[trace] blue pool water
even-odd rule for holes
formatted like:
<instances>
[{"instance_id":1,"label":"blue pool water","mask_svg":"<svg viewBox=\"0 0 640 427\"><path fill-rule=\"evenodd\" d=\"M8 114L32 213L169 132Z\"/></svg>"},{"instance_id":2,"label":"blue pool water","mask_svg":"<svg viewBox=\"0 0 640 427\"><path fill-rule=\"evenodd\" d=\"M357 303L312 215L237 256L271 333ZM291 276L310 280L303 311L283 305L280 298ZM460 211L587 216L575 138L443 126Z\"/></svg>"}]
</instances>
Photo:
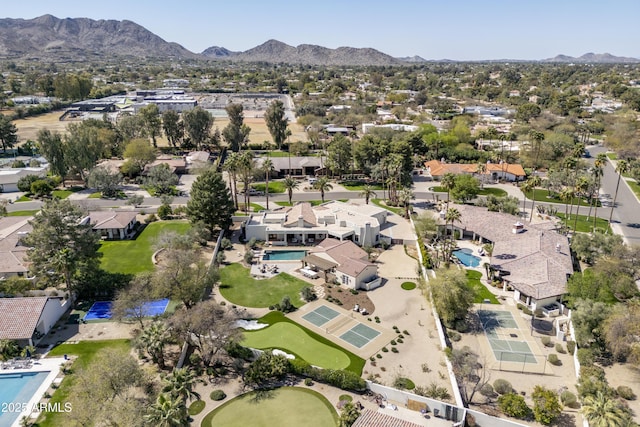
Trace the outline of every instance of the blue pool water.
<instances>
[{"instance_id":1,"label":"blue pool water","mask_svg":"<svg viewBox=\"0 0 640 427\"><path fill-rule=\"evenodd\" d=\"M280 251L271 251L265 252L264 257L263 255L263 260L273 261L292 260L300 260L306 256L306 251L302 250L284 250Z\"/></svg>"},{"instance_id":2,"label":"blue pool water","mask_svg":"<svg viewBox=\"0 0 640 427\"><path fill-rule=\"evenodd\" d=\"M6 410L0 411L0 427L10 426L19 418L22 405L26 405L49 374L49 372L36 372L32 373L0 374L0 402Z\"/></svg>"},{"instance_id":3,"label":"blue pool water","mask_svg":"<svg viewBox=\"0 0 640 427\"><path fill-rule=\"evenodd\" d=\"M472 254L472 250L467 248L463 248L458 250L453 251L452 253L461 263L467 267L476 267L480 265L481 258Z\"/></svg>"}]
</instances>

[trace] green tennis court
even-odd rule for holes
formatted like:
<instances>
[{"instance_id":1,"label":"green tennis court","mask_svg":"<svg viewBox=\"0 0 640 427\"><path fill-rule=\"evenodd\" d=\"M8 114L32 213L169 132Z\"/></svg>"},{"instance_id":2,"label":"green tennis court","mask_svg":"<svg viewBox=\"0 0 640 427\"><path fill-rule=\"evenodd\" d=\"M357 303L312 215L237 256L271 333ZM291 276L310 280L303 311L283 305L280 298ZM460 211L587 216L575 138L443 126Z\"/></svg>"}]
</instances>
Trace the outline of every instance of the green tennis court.
<instances>
[{"instance_id":1,"label":"green tennis court","mask_svg":"<svg viewBox=\"0 0 640 427\"><path fill-rule=\"evenodd\" d=\"M321 305L310 312L301 317L309 322L318 327L322 327L326 323L338 316L339 314L338 312L325 305Z\"/></svg>"},{"instance_id":2,"label":"green tennis court","mask_svg":"<svg viewBox=\"0 0 640 427\"><path fill-rule=\"evenodd\" d=\"M529 363L534 364L538 363L528 343L524 340L516 339L523 335L510 311L494 310L478 310L477 313L491 348L497 360L507 362Z\"/></svg>"},{"instance_id":3,"label":"green tennis court","mask_svg":"<svg viewBox=\"0 0 640 427\"><path fill-rule=\"evenodd\" d=\"M361 348L377 337L380 333L380 332L363 324L359 323L358 324L340 336L340 340L341 339L358 348Z\"/></svg>"}]
</instances>

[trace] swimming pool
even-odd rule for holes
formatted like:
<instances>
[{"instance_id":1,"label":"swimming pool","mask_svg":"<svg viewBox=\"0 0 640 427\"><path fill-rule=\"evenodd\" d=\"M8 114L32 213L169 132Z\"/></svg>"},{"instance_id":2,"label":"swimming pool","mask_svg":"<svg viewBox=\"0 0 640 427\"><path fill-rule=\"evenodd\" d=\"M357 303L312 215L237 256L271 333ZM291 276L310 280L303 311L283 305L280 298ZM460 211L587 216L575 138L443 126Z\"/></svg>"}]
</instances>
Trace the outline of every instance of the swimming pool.
<instances>
[{"instance_id":1,"label":"swimming pool","mask_svg":"<svg viewBox=\"0 0 640 427\"><path fill-rule=\"evenodd\" d=\"M262 259L265 261L277 261L296 260L300 260L306 256L306 251L302 250L282 250L280 251L266 251L264 254Z\"/></svg>"},{"instance_id":2,"label":"swimming pool","mask_svg":"<svg viewBox=\"0 0 640 427\"><path fill-rule=\"evenodd\" d=\"M4 406L0 414L0 426L11 426L18 418L22 411L24 405L25 409L28 403L50 373L46 371L44 372L0 374L0 402Z\"/></svg>"},{"instance_id":3,"label":"swimming pool","mask_svg":"<svg viewBox=\"0 0 640 427\"><path fill-rule=\"evenodd\" d=\"M469 267L478 267L480 264L481 258L477 256L473 255L473 251L467 248L463 248L458 250L453 251L452 253L464 266Z\"/></svg>"}]
</instances>

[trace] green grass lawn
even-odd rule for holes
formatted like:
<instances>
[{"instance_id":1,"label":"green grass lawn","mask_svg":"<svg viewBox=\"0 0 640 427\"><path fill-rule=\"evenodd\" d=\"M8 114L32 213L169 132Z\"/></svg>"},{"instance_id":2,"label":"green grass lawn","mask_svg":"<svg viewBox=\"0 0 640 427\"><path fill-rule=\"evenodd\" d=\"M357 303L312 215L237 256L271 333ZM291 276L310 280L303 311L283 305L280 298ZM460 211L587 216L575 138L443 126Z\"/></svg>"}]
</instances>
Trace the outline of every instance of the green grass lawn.
<instances>
[{"instance_id":1,"label":"green grass lawn","mask_svg":"<svg viewBox=\"0 0 640 427\"><path fill-rule=\"evenodd\" d=\"M505 190L498 188L483 188L485 189L481 189L478 195L486 196L491 195L498 197L503 197L507 195L507 193Z\"/></svg>"},{"instance_id":2,"label":"green grass lawn","mask_svg":"<svg viewBox=\"0 0 640 427\"><path fill-rule=\"evenodd\" d=\"M286 189L282 181L269 181L269 194L276 194L285 193ZM255 189L255 190L265 192L266 187L266 183L257 183L250 186Z\"/></svg>"},{"instance_id":3,"label":"green grass lawn","mask_svg":"<svg viewBox=\"0 0 640 427\"><path fill-rule=\"evenodd\" d=\"M17 202L21 202L32 201L32 198L29 197L25 195L24 195L20 197L15 201Z\"/></svg>"},{"instance_id":4,"label":"green grass lawn","mask_svg":"<svg viewBox=\"0 0 640 427\"><path fill-rule=\"evenodd\" d=\"M262 308L271 306L280 303L283 297L288 295L295 306L299 307L304 304L299 295L301 289L310 284L285 273L281 273L271 278L267 279L256 280L250 276L250 270L244 267L240 264L231 264L220 269L220 277L221 281L220 292L223 297L235 304L246 307Z\"/></svg>"},{"instance_id":5,"label":"green grass lawn","mask_svg":"<svg viewBox=\"0 0 640 427\"><path fill-rule=\"evenodd\" d=\"M364 189L365 185L354 185L342 184L343 187L348 190L353 191L361 191ZM380 184L377 184L369 186L375 191L382 191L384 187Z\"/></svg>"},{"instance_id":6,"label":"green grass lawn","mask_svg":"<svg viewBox=\"0 0 640 427\"><path fill-rule=\"evenodd\" d=\"M339 421L337 412L332 405L324 396L317 392L309 389L298 387L284 387L264 392L252 392L237 397L225 403L205 416L201 424L202 427L224 426L229 427L270 427L276 425L280 427L336 427Z\"/></svg>"},{"instance_id":7,"label":"green grass lawn","mask_svg":"<svg viewBox=\"0 0 640 427\"><path fill-rule=\"evenodd\" d=\"M93 199L100 199L102 197L102 193L100 192L94 192L88 196L88 198Z\"/></svg>"},{"instance_id":8,"label":"green grass lawn","mask_svg":"<svg viewBox=\"0 0 640 427\"><path fill-rule=\"evenodd\" d=\"M437 192L446 193L447 191L444 187L440 186L434 186L430 188L430 191L435 192Z\"/></svg>"},{"instance_id":9,"label":"green grass lawn","mask_svg":"<svg viewBox=\"0 0 640 427\"><path fill-rule=\"evenodd\" d=\"M379 207L385 209L394 213L401 216L404 216L404 210L405 209L396 207L388 206L386 204L383 200L375 198L376 199L370 199L370 202Z\"/></svg>"},{"instance_id":10,"label":"green grass lawn","mask_svg":"<svg viewBox=\"0 0 640 427\"><path fill-rule=\"evenodd\" d=\"M564 204L566 202L559 198L558 194L550 193L547 189L541 188L536 188L535 195L535 200L541 202ZM588 200L582 199L574 196L573 201L573 205L579 204L581 206L589 206ZM534 191L523 192L528 200L532 200ZM571 201L567 201L567 204L571 204ZM599 201L597 201L599 207L601 206Z\"/></svg>"},{"instance_id":11,"label":"green grass lawn","mask_svg":"<svg viewBox=\"0 0 640 427\"><path fill-rule=\"evenodd\" d=\"M60 199L65 199L69 197L70 195L74 193L73 191L69 190L53 190L52 195Z\"/></svg>"},{"instance_id":12,"label":"green grass lawn","mask_svg":"<svg viewBox=\"0 0 640 427\"><path fill-rule=\"evenodd\" d=\"M97 352L105 348L112 348L126 350L130 350L130 340L105 340L103 341L82 341L76 344L61 344L55 347L49 352L48 357L60 357L66 354L79 357L74 361L73 368L84 367L89 365ZM62 382L51 398L50 403L59 403L63 406L68 399L74 379L73 375L66 375ZM63 413L51 412L45 411L38 419L37 426L43 427L66 426L66 421Z\"/></svg>"},{"instance_id":13,"label":"green grass lawn","mask_svg":"<svg viewBox=\"0 0 640 427\"><path fill-rule=\"evenodd\" d=\"M36 214L40 210L21 210L19 211L8 212L7 215L8 216L32 216Z\"/></svg>"},{"instance_id":14,"label":"green grass lawn","mask_svg":"<svg viewBox=\"0 0 640 427\"><path fill-rule=\"evenodd\" d=\"M113 241L102 241L99 251L103 255L100 260L102 269L110 272L117 273L133 274L145 271L152 271L154 267L151 258L154 251L153 245L155 244L156 239L162 232L171 231L179 233L184 233L190 228L190 224L185 221L158 221L147 225L143 231L139 234L135 240Z\"/></svg>"},{"instance_id":15,"label":"green grass lawn","mask_svg":"<svg viewBox=\"0 0 640 427\"><path fill-rule=\"evenodd\" d=\"M634 180L627 180L627 182L629 186L636 195L639 199L640 197L640 184Z\"/></svg>"},{"instance_id":16,"label":"green grass lawn","mask_svg":"<svg viewBox=\"0 0 640 427\"><path fill-rule=\"evenodd\" d=\"M261 205L255 203L251 203L249 204L250 208L250 212L258 212L266 209ZM239 201L238 206L238 212L244 212L245 204Z\"/></svg>"},{"instance_id":17,"label":"green grass lawn","mask_svg":"<svg viewBox=\"0 0 640 427\"><path fill-rule=\"evenodd\" d=\"M611 160L617 160L617 158L618 158L616 153L606 153L606 156Z\"/></svg>"},{"instance_id":18,"label":"green grass lawn","mask_svg":"<svg viewBox=\"0 0 640 427\"><path fill-rule=\"evenodd\" d=\"M288 207L296 204L299 201L293 200L291 204L287 201L278 201L272 202L279 206L283 206ZM309 203L313 206L317 206L323 203L322 202L321 200L311 200L309 201L304 201ZM343 202L347 202L349 200L347 199L338 199L337 201ZM333 199L325 199L325 203L331 200Z\"/></svg>"},{"instance_id":19,"label":"green grass lawn","mask_svg":"<svg viewBox=\"0 0 640 427\"><path fill-rule=\"evenodd\" d=\"M486 298L493 304L499 304L499 303L496 297L485 285L481 283L482 273L475 270L466 270L466 274L468 281L468 286L473 289L476 293L474 303L483 303Z\"/></svg>"},{"instance_id":20,"label":"green grass lawn","mask_svg":"<svg viewBox=\"0 0 640 427\"><path fill-rule=\"evenodd\" d=\"M350 364L350 358L341 350L322 343L316 340L294 323L284 322L278 322L266 328L254 331L248 331L244 332L243 346L264 350L271 349L279 349L292 354L312 365L336 370L347 368Z\"/></svg>"},{"instance_id":21,"label":"green grass lawn","mask_svg":"<svg viewBox=\"0 0 640 427\"><path fill-rule=\"evenodd\" d=\"M593 216L588 219L586 215L578 215L578 219L576 228L576 231L588 233L592 232L593 224ZM556 215L561 219L563 223L573 230L575 222L575 215L571 215L570 219L568 221L564 213L557 213ZM602 218L597 218L596 223L596 227L604 231L608 230L610 233L609 225L607 220Z\"/></svg>"}]
</instances>

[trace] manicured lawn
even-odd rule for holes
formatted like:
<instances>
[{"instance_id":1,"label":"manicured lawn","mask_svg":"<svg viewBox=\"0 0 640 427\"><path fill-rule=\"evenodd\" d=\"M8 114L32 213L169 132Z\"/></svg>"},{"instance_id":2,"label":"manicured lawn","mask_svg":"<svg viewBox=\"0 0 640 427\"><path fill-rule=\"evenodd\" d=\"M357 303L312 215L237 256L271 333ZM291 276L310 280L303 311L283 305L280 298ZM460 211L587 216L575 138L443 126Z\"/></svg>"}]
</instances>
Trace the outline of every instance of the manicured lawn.
<instances>
[{"instance_id":1,"label":"manicured lawn","mask_svg":"<svg viewBox=\"0 0 640 427\"><path fill-rule=\"evenodd\" d=\"M31 201L33 200L29 197L25 195L24 195L20 197L15 201L18 202L22 202Z\"/></svg>"},{"instance_id":2,"label":"manicured lawn","mask_svg":"<svg viewBox=\"0 0 640 427\"><path fill-rule=\"evenodd\" d=\"M353 185L343 184L343 187L348 190L353 191L361 191L364 189L365 185ZM381 191L383 190L383 186L379 184L375 184L377 185L371 185L370 187L375 191Z\"/></svg>"},{"instance_id":3,"label":"manicured lawn","mask_svg":"<svg viewBox=\"0 0 640 427\"><path fill-rule=\"evenodd\" d=\"M93 199L98 199L102 197L102 193L100 192L94 192L87 197Z\"/></svg>"},{"instance_id":4,"label":"manicured lawn","mask_svg":"<svg viewBox=\"0 0 640 427\"><path fill-rule=\"evenodd\" d=\"M179 233L184 233L190 228L190 224L185 221L159 221L147 225L143 231L139 234L135 240L113 241L103 241L99 250L102 254L101 263L101 269L115 273L133 274L145 271L152 271L154 267L151 258L154 251L153 247L157 238L162 232L173 231Z\"/></svg>"},{"instance_id":5,"label":"manicured lawn","mask_svg":"<svg viewBox=\"0 0 640 427\"><path fill-rule=\"evenodd\" d=\"M249 204L250 208L250 212L258 212L266 209L261 205L255 203L251 203ZM238 206L239 212L244 212L245 204L240 202L239 201Z\"/></svg>"},{"instance_id":6,"label":"manicured lawn","mask_svg":"<svg viewBox=\"0 0 640 427\"><path fill-rule=\"evenodd\" d=\"M477 303L483 303L485 299L489 300L491 304L500 304L495 296L485 285L481 283L482 273L474 270L467 270L466 273L468 280L468 286L476 291L476 296L474 302Z\"/></svg>"},{"instance_id":7,"label":"manicured lawn","mask_svg":"<svg viewBox=\"0 0 640 427\"><path fill-rule=\"evenodd\" d=\"M271 306L280 303L283 297L288 295L295 306L299 307L304 304L299 295L302 288L309 285L308 283L298 279L286 273L281 273L271 278L267 279L256 280L250 276L250 270L244 267L240 264L231 264L220 269L220 277L221 281L220 290L221 295L231 302L238 305L246 307L262 308Z\"/></svg>"},{"instance_id":8,"label":"manicured lawn","mask_svg":"<svg viewBox=\"0 0 640 427\"><path fill-rule=\"evenodd\" d=\"M633 180L627 180L627 182L629 186L636 195L639 199L640 197L640 184L637 182Z\"/></svg>"},{"instance_id":9,"label":"manicured lawn","mask_svg":"<svg viewBox=\"0 0 640 427\"><path fill-rule=\"evenodd\" d=\"M435 192L439 192L446 193L447 191L444 187L440 186L434 186L430 188L430 191Z\"/></svg>"},{"instance_id":10,"label":"manicured lawn","mask_svg":"<svg viewBox=\"0 0 640 427\"><path fill-rule=\"evenodd\" d=\"M291 205L288 201L280 201L272 202L280 206L283 206L288 207L296 204L299 201L293 200ZM304 201L309 203L313 206L317 206L323 203L322 202L321 200L311 200L309 201ZM338 199L338 201L342 202L346 202L349 200L347 199ZM331 200L333 199L325 199L325 203Z\"/></svg>"},{"instance_id":11,"label":"manicured lawn","mask_svg":"<svg viewBox=\"0 0 640 427\"><path fill-rule=\"evenodd\" d=\"M269 193L272 194L285 193L286 189L282 181L269 181ZM266 187L266 183L257 183L250 186L255 189L255 190L265 192Z\"/></svg>"},{"instance_id":12,"label":"manicured lawn","mask_svg":"<svg viewBox=\"0 0 640 427\"><path fill-rule=\"evenodd\" d=\"M331 404L324 396L317 392L309 389L298 387L284 387L265 392L251 392L232 399L208 414L201 423L202 427L224 426L229 427L271 427L275 425L282 427L334 427L338 425L338 414Z\"/></svg>"},{"instance_id":13,"label":"manicured lawn","mask_svg":"<svg viewBox=\"0 0 640 427\"><path fill-rule=\"evenodd\" d=\"M105 348L123 349L128 351L130 348L130 340L105 340L103 341L82 341L76 344L62 344L55 347L49 352L48 356L53 357L60 357L66 354L71 355L78 356L73 365L73 368L84 367L90 364L97 352ZM49 402L53 404L58 403L63 407L68 398L74 379L73 375L66 375ZM64 417L61 413L44 411L38 420L38 427L52 427L65 425Z\"/></svg>"},{"instance_id":14,"label":"manicured lawn","mask_svg":"<svg viewBox=\"0 0 640 427\"><path fill-rule=\"evenodd\" d=\"M503 197L507 195L506 191L499 188L483 188L485 189L481 189L478 195L486 196L488 195L492 195L498 197Z\"/></svg>"},{"instance_id":15,"label":"manicured lawn","mask_svg":"<svg viewBox=\"0 0 640 427\"><path fill-rule=\"evenodd\" d=\"M32 216L36 214L40 210L21 210L19 211L8 212L7 215L8 216Z\"/></svg>"},{"instance_id":16,"label":"manicured lawn","mask_svg":"<svg viewBox=\"0 0 640 427\"><path fill-rule=\"evenodd\" d=\"M535 200L541 202L556 203L565 205L565 201L559 198L559 195L552 192L550 193L547 189L541 188L536 188L535 195ZM589 206L589 201L578 197L574 197L573 201L573 205L579 204L581 206ZM533 200L533 190L528 192L523 192L528 200ZM567 201L567 204L571 204L571 201ZM599 207L601 206L599 201L597 201Z\"/></svg>"},{"instance_id":17,"label":"manicured lawn","mask_svg":"<svg viewBox=\"0 0 640 427\"><path fill-rule=\"evenodd\" d=\"M617 154L615 153L606 153L606 156L611 160L617 160Z\"/></svg>"},{"instance_id":18,"label":"manicured lawn","mask_svg":"<svg viewBox=\"0 0 640 427\"><path fill-rule=\"evenodd\" d=\"M383 200L379 199L375 198L377 199L371 199L370 202L379 207L385 209L394 213L401 216L404 216L404 210L405 209L396 207L388 206L386 204Z\"/></svg>"},{"instance_id":19,"label":"manicured lawn","mask_svg":"<svg viewBox=\"0 0 640 427\"><path fill-rule=\"evenodd\" d=\"M588 219L586 215L578 215L577 228L576 226L578 232L584 232L588 233L592 231L593 225L593 216ZM575 221L575 215L571 215L570 219L568 221L564 213L559 213L555 214L563 221L563 223L573 230ZM608 221L602 218L597 218L596 223L596 227L604 231L609 230L610 232Z\"/></svg>"},{"instance_id":20,"label":"manicured lawn","mask_svg":"<svg viewBox=\"0 0 640 427\"><path fill-rule=\"evenodd\" d=\"M415 282L404 282L401 284L401 288L405 290L412 290L416 288L417 286Z\"/></svg>"},{"instance_id":21,"label":"manicured lawn","mask_svg":"<svg viewBox=\"0 0 640 427\"><path fill-rule=\"evenodd\" d=\"M69 196L75 192L68 190L54 190L52 193L53 196L58 198L61 199L65 199L69 197Z\"/></svg>"}]
</instances>

